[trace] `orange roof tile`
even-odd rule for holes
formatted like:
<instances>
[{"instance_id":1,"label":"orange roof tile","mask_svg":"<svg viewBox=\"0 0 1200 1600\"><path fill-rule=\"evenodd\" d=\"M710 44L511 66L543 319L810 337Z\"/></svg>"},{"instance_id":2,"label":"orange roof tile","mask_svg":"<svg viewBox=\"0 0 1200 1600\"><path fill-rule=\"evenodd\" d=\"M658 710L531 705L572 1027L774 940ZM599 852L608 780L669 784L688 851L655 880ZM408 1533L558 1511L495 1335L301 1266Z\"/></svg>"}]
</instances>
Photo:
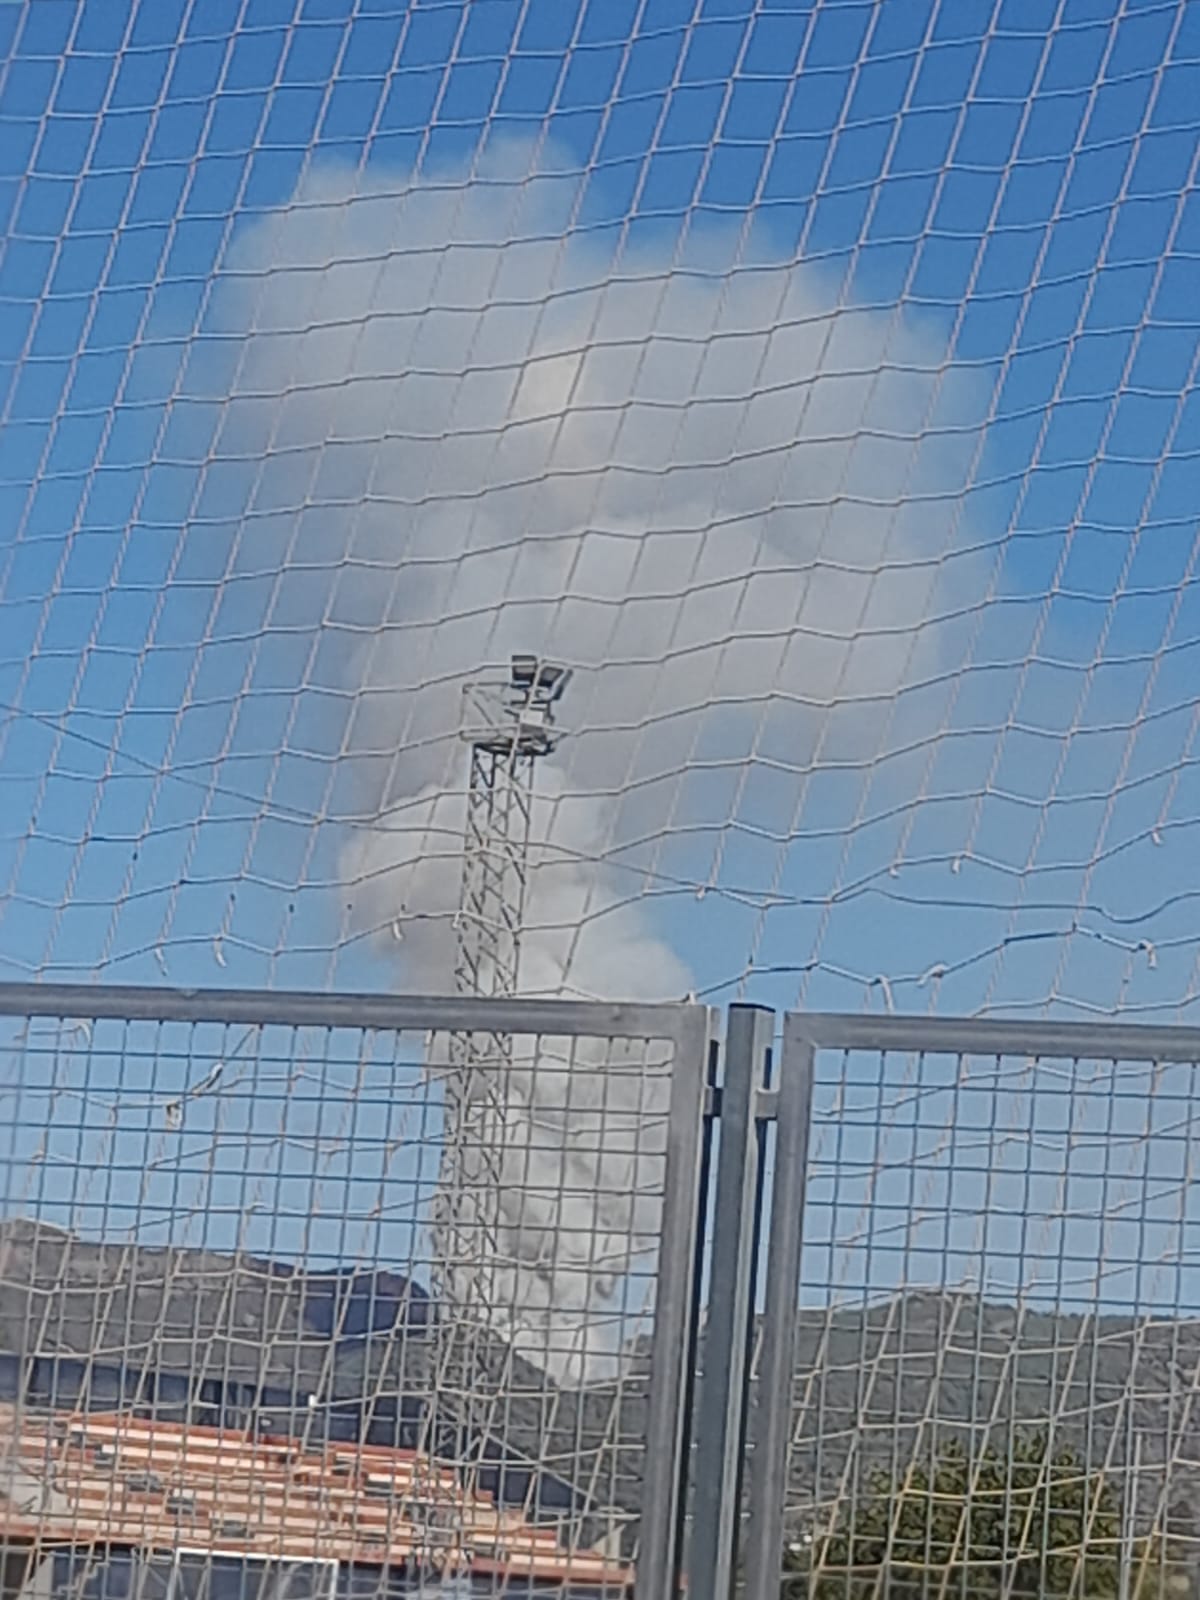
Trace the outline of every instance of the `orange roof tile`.
<instances>
[{"instance_id":1,"label":"orange roof tile","mask_svg":"<svg viewBox=\"0 0 1200 1600\"><path fill-rule=\"evenodd\" d=\"M216 1554L322 1560L389 1566L416 1560L452 1573L478 1573L620 1589L632 1584L632 1568L592 1552L562 1548L555 1532L497 1508L491 1495L467 1491L448 1468L417 1452L354 1444L307 1450L298 1441L116 1414L72 1413L18 1419L12 1407L0 1407L0 1484L0 1536L48 1545L106 1544L158 1550L198 1547Z\"/></svg>"}]
</instances>

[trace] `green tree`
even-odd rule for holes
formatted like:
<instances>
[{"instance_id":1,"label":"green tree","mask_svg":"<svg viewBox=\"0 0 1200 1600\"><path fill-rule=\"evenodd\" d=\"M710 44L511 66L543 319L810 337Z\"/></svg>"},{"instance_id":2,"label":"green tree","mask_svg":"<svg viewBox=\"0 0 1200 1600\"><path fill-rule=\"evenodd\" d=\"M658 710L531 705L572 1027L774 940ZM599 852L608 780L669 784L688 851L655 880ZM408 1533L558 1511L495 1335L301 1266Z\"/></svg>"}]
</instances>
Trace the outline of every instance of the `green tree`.
<instances>
[{"instance_id":1,"label":"green tree","mask_svg":"<svg viewBox=\"0 0 1200 1600\"><path fill-rule=\"evenodd\" d=\"M1021 1600L1179 1600L1191 1587L1160 1541L1139 1540L1124 1548L1121 1503L1104 1474L1086 1469L1070 1449L1051 1450L1042 1434L1016 1437L1006 1455L991 1447L972 1458L959 1443L948 1444L926 1461L916 1461L897 1480L877 1471L831 1530L817 1537L803 1554L785 1557L784 1600L952 1600L1005 1595Z\"/></svg>"}]
</instances>

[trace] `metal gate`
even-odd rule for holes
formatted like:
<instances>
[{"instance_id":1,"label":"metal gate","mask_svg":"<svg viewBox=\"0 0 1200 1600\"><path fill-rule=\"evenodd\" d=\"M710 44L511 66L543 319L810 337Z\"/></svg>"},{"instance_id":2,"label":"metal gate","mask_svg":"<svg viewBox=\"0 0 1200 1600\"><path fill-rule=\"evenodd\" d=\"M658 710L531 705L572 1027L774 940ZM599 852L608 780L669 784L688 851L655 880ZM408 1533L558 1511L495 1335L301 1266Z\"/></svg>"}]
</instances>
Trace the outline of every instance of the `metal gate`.
<instances>
[{"instance_id":1,"label":"metal gate","mask_svg":"<svg viewBox=\"0 0 1200 1600\"><path fill-rule=\"evenodd\" d=\"M1195 1593L1200 1585L1200 1064L1200 1030L1178 1027L772 1013L734 1008L725 1049L710 1296L697 1413L689 1594L696 1600L777 1600L781 1594L871 1594L908 1560L910 1594L914 1553L898 1544L903 1509L919 1509L923 1544L916 1556L937 1592L1018 1592L1014 1573L1046 1571L1043 1545L979 1553L970 1522L996 1496L1046 1512L1050 1481L1087 1494L1065 1559L1102 1569L1093 1589L1072 1568L1073 1593ZM946 1528L930 1535L936 1467L949 1461L961 1475L962 1503ZM872 1517L884 1528L869 1572L840 1564L861 1559Z\"/></svg>"},{"instance_id":2,"label":"metal gate","mask_svg":"<svg viewBox=\"0 0 1200 1600\"><path fill-rule=\"evenodd\" d=\"M1103 1523L1084 1530L1122 1596L1144 1593L1138 1571L1200 1570L1200 1381L1200 1031L1176 1028L804 1015L733 1005L719 1028L706 1007L41 986L0 986L7 1144L0 1242L0 1370L6 1593L19 1594L37 1553L54 1557L44 1582L80 1584L80 1546L142 1565L170 1600L197 1563L287 1578L289 1593L358 1600L391 1565L598 1593L760 1600L847 1583L836 1552L882 1495L912 1498L941 1450L960 1452L966 1506L1034 1426L1043 1437L1042 1476L1067 1452ZM494 1314L485 1327L438 1293L435 1198L447 1134L440 1077L464 1034L503 1040L502 1118L469 1122L485 1151L459 1152L454 1178L497 1185ZM964 1593L975 1552L967 1514L937 1553ZM1034 1559L1006 1548L996 1564Z\"/></svg>"},{"instance_id":3,"label":"metal gate","mask_svg":"<svg viewBox=\"0 0 1200 1600\"><path fill-rule=\"evenodd\" d=\"M205 1562L310 1556L322 1596L333 1564L356 1595L356 1573L417 1566L502 1581L624 1588L635 1572L638 1596L661 1597L675 1586L711 1018L705 1007L32 985L0 987L9 1132L0 1241L0 1375L8 1392L6 1544L26 1553L98 1545L151 1569L164 1546L202 1552ZM463 1034L503 1041L499 1116L470 1123L479 1148L457 1153L453 1182L490 1185L494 1304L486 1326L437 1297L441 1244L431 1230L448 1132L439 1079ZM220 1452L196 1466L206 1426L218 1429Z\"/></svg>"}]
</instances>

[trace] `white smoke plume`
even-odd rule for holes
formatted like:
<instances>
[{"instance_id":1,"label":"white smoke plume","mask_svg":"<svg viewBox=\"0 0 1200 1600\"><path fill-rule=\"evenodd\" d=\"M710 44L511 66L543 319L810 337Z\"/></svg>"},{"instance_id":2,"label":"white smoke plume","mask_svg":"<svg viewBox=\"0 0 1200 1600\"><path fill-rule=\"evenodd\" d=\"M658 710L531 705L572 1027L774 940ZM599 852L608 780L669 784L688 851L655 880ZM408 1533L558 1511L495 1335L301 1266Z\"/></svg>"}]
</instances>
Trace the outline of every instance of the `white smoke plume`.
<instances>
[{"instance_id":1,"label":"white smoke plume","mask_svg":"<svg viewBox=\"0 0 1200 1600\"><path fill-rule=\"evenodd\" d=\"M517 149L443 181L387 182L329 170L310 177L289 205L244 232L232 254L215 312L230 352L213 459L260 462L238 508L248 549L260 522L299 512L287 562L325 584L307 686L327 694L353 815L344 861L358 927L373 929L395 959L398 988L441 992L451 988L466 753L458 735L461 684L519 649L571 664L577 675L560 714L568 735L543 773L521 980L523 993L633 999L683 998L693 983L629 870L652 867L664 839L711 837L730 821L730 776L758 755L785 816L813 750L869 757L883 704L939 661L937 621L978 578L956 520L978 442L974 391L946 367L946 352L895 313L840 304L838 284L817 268L780 260L736 267L732 232L633 247L575 226L582 184ZM664 1079L610 1066L600 1049L563 1070L525 1061L488 1157L500 1185L503 1333L566 1382L597 1375L614 1344L622 1277L655 1234Z\"/></svg>"}]
</instances>

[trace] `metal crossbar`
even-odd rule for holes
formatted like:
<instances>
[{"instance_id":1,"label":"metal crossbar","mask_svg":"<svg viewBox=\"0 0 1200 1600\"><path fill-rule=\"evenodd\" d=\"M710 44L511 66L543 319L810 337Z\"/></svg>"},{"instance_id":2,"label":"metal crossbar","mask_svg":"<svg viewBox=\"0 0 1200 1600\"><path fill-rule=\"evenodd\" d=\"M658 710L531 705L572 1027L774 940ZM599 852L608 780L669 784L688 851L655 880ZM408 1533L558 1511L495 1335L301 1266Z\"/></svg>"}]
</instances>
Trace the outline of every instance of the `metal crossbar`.
<instances>
[{"instance_id":1,"label":"metal crossbar","mask_svg":"<svg viewBox=\"0 0 1200 1600\"><path fill-rule=\"evenodd\" d=\"M1044 1058L1179 1062L1200 1061L1200 1028L1171 1025L1131 1024L1111 1022L1063 1022L1042 1020L801 1013L789 1013L784 1023L786 1048L794 1053L808 1044L815 1050L893 1051L1014 1056L1026 1055Z\"/></svg>"},{"instance_id":2,"label":"metal crossbar","mask_svg":"<svg viewBox=\"0 0 1200 1600\"><path fill-rule=\"evenodd\" d=\"M304 991L33 983L0 983L0 1015L63 1018L228 1023L232 1024L390 1029L578 1034L627 1039L678 1039L708 1031L708 1010L700 1006L560 1000L493 999L458 996L387 995L376 993L313 993Z\"/></svg>"}]
</instances>

